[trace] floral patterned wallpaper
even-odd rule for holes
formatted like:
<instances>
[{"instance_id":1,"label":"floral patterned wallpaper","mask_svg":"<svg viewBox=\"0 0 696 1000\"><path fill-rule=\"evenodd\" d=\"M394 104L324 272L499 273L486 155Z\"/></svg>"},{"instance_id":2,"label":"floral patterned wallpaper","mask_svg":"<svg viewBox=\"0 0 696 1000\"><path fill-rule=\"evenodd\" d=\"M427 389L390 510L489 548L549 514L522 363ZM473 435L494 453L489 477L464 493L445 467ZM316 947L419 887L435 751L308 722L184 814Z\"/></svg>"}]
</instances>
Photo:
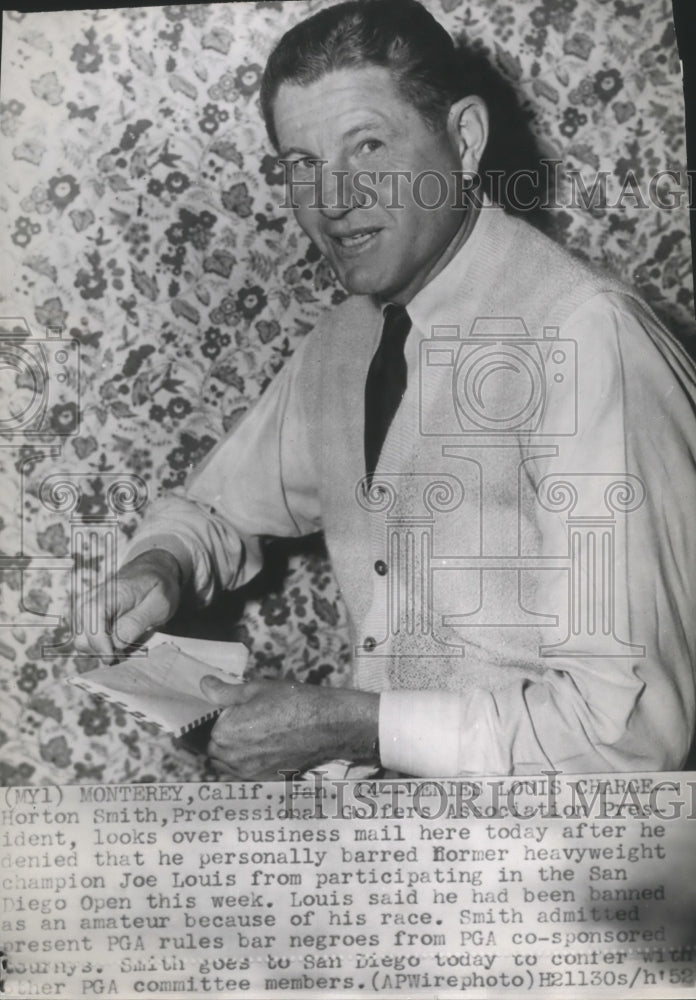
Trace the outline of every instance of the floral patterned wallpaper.
<instances>
[{"instance_id":1,"label":"floral patterned wallpaper","mask_svg":"<svg viewBox=\"0 0 696 1000\"><path fill-rule=\"evenodd\" d=\"M0 101L0 344L21 327L47 342L58 331L79 345L80 373L67 360L62 384L56 377L58 346L49 344L51 375L39 434L11 433L28 387L3 355L2 386L8 400L0 411L0 601L0 784L211 779L206 760L64 683L64 676L95 664L72 659L68 610L72 563L92 577L103 568L103 553L75 548L80 528L98 522L120 540L132 536L145 498L181 485L190 469L256 400L322 311L345 296L322 259L281 205L284 181L264 133L257 104L261 71L270 48L287 27L324 5L324 0L230 3L26 14L5 13ZM685 164L681 84L667 0L427 0L426 5L455 36L463 32L512 84L543 151L591 184L596 171L606 171L610 205L584 210L563 204L549 212L549 228L559 241L633 282L682 338L692 337L692 300L686 195L676 175L665 179L677 208L669 209L667 193L649 198L650 179L659 171L683 172ZM227 626L230 614L189 616L187 627L245 640L251 649L250 671L265 676L291 675L314 683L343 684L349 674L344 611L329 566L317 545L309 555L291 555L285 578L264 597L251 596L238 623Z\"/></svg>"}]
</instances>

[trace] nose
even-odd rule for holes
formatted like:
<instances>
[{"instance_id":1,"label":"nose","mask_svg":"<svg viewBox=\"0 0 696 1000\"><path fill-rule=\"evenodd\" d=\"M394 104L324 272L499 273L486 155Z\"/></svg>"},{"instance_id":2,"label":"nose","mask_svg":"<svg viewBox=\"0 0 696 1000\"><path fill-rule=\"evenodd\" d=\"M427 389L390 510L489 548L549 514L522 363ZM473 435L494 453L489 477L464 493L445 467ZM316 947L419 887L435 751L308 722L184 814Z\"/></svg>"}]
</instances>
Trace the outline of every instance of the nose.
<instances>
[{"instance_id":1,"label":"nose","mask_svg":"<svg viewBox=\"0 0 696 1000\"><path fill-rule=\"evenodd\" d=\"M342 165L327 163L323 164L321 179L322 184L320 210L325 217L332 219L341 218L355 208L362 207L363 201L354 185L354 172Z\"/></svg>"}]
</instances>

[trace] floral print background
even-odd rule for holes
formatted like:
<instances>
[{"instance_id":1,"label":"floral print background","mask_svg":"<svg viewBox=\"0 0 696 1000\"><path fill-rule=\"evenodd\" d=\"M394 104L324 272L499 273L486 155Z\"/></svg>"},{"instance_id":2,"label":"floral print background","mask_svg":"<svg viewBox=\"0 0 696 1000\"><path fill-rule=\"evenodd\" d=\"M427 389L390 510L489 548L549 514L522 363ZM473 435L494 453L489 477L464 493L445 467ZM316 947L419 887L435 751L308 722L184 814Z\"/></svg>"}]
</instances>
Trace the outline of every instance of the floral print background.
<instances>
[{"instance_id":1,"label":"floral print background","mask_svg":"<svg viewBox=\"0 0 696 1000\"><path fill-rule=\"evenodd\" d=\"M259 79L269 49L287 27L325 4L322 0L301 0L5 15L0 103L0 314L4 337L20 316L37 338L58 327L80 346L81 372L50 398L41 437L23 442L0 430L2 473L0 540L0 784L212 779L205 757L135 724L130 717L65 684L65 676L96 664L72 658L67 603L74 519L109 517L110 483L128 475L144 496L181 486L187 473L254 403L323 309L345 297L324 262L281 205L284 181L262 128L258 104ZM659 170L684 171L682 85L667 0L427 0L426 5L454 35L464 32L514 86L545 153L581 173L589 188L595 171L607 170L610 192L637 186L641 194L604 209L557 208L549 216L555 237L582 255L618 272L639 288L683 340L691 338L692 301L686 194L670 181L679 209L646 205L649 179ZM251 597L240 620L189 616L189 626L248 643L251 673L328 684L345 684L349 666L344 609L320 545L308 555L291 554L285 578L264 597ZM76 509L43 503L42 486L48 477L69 478L80 492ZM120 539L131 537L142 507L124 504L117 519ZM98 571L99 556L77 555L86 573Z\"/></svg>"}]
</instances>

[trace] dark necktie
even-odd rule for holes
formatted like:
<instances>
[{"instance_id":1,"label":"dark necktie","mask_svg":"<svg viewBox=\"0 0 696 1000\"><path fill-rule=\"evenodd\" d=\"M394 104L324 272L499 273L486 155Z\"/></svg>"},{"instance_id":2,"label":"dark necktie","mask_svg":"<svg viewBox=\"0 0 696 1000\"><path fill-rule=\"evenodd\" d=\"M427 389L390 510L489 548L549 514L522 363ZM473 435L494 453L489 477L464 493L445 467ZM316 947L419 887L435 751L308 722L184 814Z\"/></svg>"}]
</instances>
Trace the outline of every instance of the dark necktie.
<instances>
[{"instance_id":1,"label":"dark necktie","mask_svg":"<svg viewBox=\"0 0 696 1000\"><path fill-rule=\"evenodd\" d=\"M384 311L384 323L381 339L368 371L365 392L365 458L368 481L372 478L385 439L393 418L403 397L407 383L407 367L404 355L404 344L411 327L411 321L404 306L390 304Z\"/></svg>"}]
</instances>

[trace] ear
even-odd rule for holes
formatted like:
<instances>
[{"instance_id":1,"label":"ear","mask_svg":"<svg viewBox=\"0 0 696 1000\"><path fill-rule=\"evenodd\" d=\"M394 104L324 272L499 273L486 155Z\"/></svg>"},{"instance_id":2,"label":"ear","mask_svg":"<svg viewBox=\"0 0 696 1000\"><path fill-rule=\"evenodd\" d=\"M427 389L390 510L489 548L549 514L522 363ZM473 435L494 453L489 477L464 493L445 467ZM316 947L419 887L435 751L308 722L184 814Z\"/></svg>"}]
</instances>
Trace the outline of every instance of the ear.
<instances>
[{"instance_id":1,"label":"ear","mask_svg":"<svg viewBox=\"0 0 696 1000\"><path fill-rule=\"evenodd\" d=\"M450 138L458 152L463 171L476 173L487 143L489 130L489 119L487 106L481 97L470 95L453 104L448 115L447 127Z\"/></svg>"}]
</instances>

